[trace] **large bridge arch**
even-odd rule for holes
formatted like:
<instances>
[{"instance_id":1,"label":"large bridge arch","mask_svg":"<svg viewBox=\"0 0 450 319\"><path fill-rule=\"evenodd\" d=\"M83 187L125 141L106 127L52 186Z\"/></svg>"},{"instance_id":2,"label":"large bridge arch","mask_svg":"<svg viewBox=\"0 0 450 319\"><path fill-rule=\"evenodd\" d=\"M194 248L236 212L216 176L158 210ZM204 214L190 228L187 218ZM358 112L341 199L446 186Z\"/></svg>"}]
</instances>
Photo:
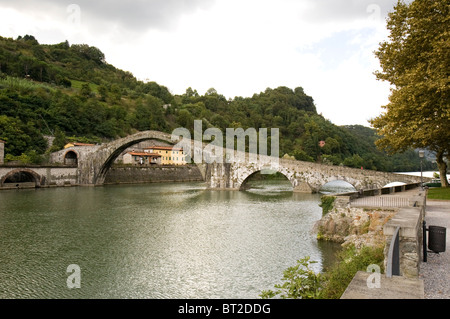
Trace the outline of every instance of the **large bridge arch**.
<instances>
[{"instance_id":1,"label":"large bridge arch","mask_svg":"<svg viewBox=\"0 0 450 319\"><path fill-rule=\"evenodd\" d=\"M116 158L127 148L140 142L148 140L156 140L165 142L170 144L174 144L178 143L179 139L172 140L172 135L170 134L157 131L143 131L102 145L94 152L87 154L85 157L78 160L78 179L80 184L85 185L103 185L107 173ZM201 170L201 171L203 175L203 170Z\"/></svg>"}]
</instances>

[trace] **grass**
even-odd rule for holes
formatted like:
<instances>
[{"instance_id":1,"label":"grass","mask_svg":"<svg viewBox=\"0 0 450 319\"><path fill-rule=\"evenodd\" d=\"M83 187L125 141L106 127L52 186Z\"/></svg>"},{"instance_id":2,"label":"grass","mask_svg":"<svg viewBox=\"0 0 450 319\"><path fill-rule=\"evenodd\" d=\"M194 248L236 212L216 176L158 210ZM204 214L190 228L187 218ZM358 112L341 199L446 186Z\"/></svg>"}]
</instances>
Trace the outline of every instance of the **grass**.
<instances>
[{"instance_id":1,"label":"grass","mask_svg":"<svg viewBox=\"0 0 450 319\"><path fill-rule=\"evenodd\" d=\"M442 188L430 188L428 191L427 199L444 200L450 200L450 187Z\"/></svg>"},{"instance_id":2,"label":"grass","mask_svg":"<svg viewBox=\"0 0 450 319\"><path fill-rule=\"evenodd\" d=\"M88 84L90 87L92 92L97 93L98 93L98 85L93 83L91 83L75 80L70 80L71 82L71 87L77 89L81 89L82 85L84 84Z\"/></svg>"},{"instance_id":3,"label":"grass","mask_svg":"<svg viewBox=\"0 0 450 319\"><path fill-rule=\"evenodd\" d=\"M7 76L3 78L0 78L0 88L3 87L7 87L19 90L21 89L26 90L30 90L34 89L41 88L47 89L53 91L56 89L49 84L35 81L27 79L18 78L16 77Z\"/></svg>"}]
</instances>

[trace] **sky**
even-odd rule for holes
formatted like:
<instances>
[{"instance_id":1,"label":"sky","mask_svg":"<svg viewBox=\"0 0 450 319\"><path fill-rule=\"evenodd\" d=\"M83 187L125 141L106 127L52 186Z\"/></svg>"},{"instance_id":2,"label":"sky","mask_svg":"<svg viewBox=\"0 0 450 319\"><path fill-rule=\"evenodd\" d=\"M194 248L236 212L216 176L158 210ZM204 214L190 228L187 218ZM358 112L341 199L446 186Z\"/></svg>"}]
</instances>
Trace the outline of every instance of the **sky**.
<instances>
[{"instance_id":1,"label":"sky","mask_svg":"<svg viewBox=\"0 0 450 319\"><path fill-rule=\"evenodd\" d=\"M336 125L348 125L357 124L369 126L368 120L377 116L384 110L380 107L387 104L390 91L389 83L377 81L373 72L380 69L379 63L374 54L381 42L387 39L386 20L388 12L392 11L397 0L171 0L92 0L0 0L0 36L16 38L20 35L31 34L42 44L54 44L68 40L70 44L87 44L99 48L105 55L107 62L122 70L129 71L139 80L156 82L167 87L174 94L183 94L189 86L203 95L209 88L215 88L218 93L232 99L237 96L250 97L271 88L286 86L292 88L303 87L305 93L313 97L318 112Z\"/></svg>"}]
</instances>

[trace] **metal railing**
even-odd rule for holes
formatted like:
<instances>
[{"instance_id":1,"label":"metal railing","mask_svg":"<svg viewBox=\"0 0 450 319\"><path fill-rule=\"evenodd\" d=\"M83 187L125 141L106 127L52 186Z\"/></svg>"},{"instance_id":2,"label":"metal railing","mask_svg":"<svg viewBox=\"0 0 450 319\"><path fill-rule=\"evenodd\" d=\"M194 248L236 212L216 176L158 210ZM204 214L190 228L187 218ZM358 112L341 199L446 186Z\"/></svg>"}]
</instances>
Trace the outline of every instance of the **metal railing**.
<instances>
[{"instance_id":1,"label":"metal railing","mask_svg":"<svg viewBox=\"0 0 450 319\"><path fill-rule=\"evenodd\" d=\"M365 197L356 199L351 202L351 206L354 207L409 207L409 198L405 197L383 196L377 196L375 197Z\"/></svg>"},{"instance_id":2,"label":"metal railing","mask_svg":"<svg viewBox=\"0 0 450 319\"><path fill-rule=\"evenodd\" d=\"M389 248L388 257L387 262L386 277L391 278L393 275L398 276L400 275L400 265L399 242L399 233L400 227L398 226L395 230L393 234Z\"/></svg>"}]
</instances>

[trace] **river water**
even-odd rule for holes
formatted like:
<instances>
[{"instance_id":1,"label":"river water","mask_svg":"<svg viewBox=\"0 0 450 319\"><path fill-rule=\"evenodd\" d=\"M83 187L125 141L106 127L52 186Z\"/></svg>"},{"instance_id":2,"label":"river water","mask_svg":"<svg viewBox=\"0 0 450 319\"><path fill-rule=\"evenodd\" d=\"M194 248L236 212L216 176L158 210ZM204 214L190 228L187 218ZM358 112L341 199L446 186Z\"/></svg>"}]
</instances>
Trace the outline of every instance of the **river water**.
<instances>
[{"instance_id":1,"label":"river water","mask_svg":"<svg viewBox=\"0 0 450 319\"><path fill-rule=\"evenodd\" d=\"M306 255L317 261L315 270L320 271L330 261L335 247L318 243L311 231L315 222L321 218L320 195L292 193L290 185L264 181L255 184L253 188L245 192L206 190L204 183L173 183L93 187L76 187L45 189L0 191L0 298L257 298L262 290L271 289L281 280L284 270ZM67 272L67 267L74 264L80 267L80 288L68 288L67 279L75 273Z\"/></svg>"}]
</instances>

